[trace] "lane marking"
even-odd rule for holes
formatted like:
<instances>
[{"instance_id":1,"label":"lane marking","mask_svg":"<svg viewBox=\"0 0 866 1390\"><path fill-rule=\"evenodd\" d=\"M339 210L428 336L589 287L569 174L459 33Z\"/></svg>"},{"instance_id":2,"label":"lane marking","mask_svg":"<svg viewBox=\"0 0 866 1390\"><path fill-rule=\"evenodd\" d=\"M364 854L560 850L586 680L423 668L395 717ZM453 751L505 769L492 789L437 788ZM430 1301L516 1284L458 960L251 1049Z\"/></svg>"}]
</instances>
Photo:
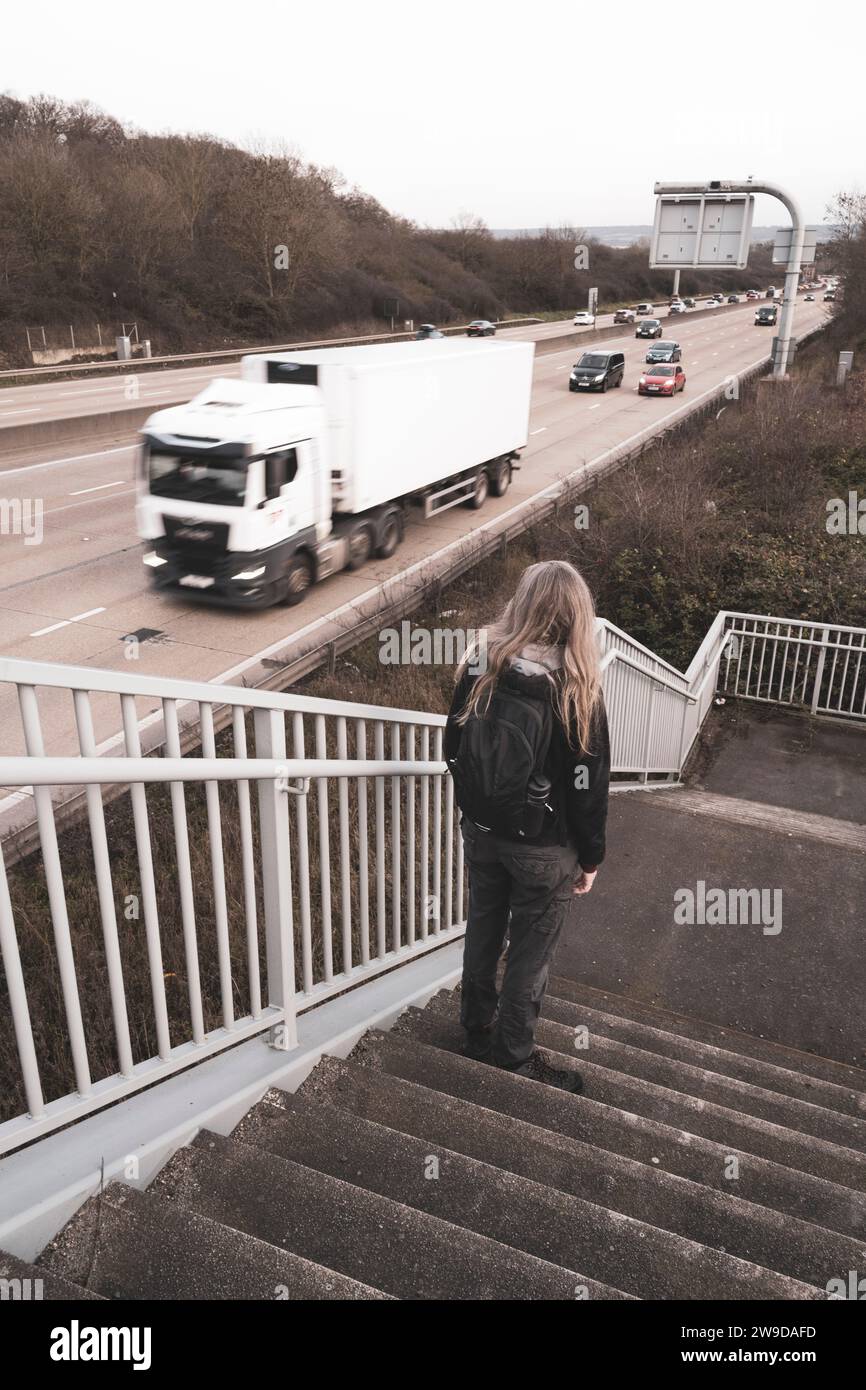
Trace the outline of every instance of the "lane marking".
<instances>
[{"instance_id":1,"label":"lane marking","mask_svg":"<svg viewBox=\"0 0 866 1390\"><path fill-rule=\"evenodd\" d=\"M127 480L119 480L112 482L103 484L80 490L74 491L68 495L75 497L114 487L123 485Z\"/></svg>"},{"instance_id":2,"label":"lane marking","mask_svg":"<svg viewBox=\"0 0 866 1390\"><path fill-rule=\"evenodd\" d=\"M63 620L42 629L33 632L29 634L32 637L37 637L48 634L73 623L82 621L88 618L106 611L105 607L98 607L73 617L67 620Z\"/></svg>"},{"instance_id":3,"label":"lane marking","mask_svg":"<svg viewBox=\"0 0 866 1390\"><path fill-rule=\"evenodd\" d=\"M34 464L18 466L7 469L0 469L0 477L4 477L19 473L38 470L55 466L107 456L113 454L127 452L138 449L138 443L133 443L100 451Z\"/></svg>"},{"instance_id":4,"label":"lane marking","mask_svg":"<svg viewBox=\"0 0 866 1390\"><path fill-rule=\"evenodd\" d=\"M536 435L546 431L548 427L544 426L531 431L530 432L531 435Z\"/></svg>"}]
</instances>

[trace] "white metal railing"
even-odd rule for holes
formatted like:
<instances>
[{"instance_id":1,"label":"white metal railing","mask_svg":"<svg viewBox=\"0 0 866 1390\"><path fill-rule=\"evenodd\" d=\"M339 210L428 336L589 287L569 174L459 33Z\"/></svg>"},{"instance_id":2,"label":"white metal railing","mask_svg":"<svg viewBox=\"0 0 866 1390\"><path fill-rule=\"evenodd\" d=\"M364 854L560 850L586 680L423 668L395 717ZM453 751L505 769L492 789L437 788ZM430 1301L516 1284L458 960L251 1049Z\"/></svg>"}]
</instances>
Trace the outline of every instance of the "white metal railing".
<instances>
[{"instance_id":1,"label":"white metal railing","mask_svg":"<svg viewBox=\"0 0 866 1390\"><path fill-rule=\"evenodd\" d=\"M741 613L726 613L726 642L721 671L721 689L742 698L768 703L800 706L816 714L840 716L857 720L866 719L866 629Z\"/></svg>"},{"instance_id":2,"label":"white metal railing","mask_svg":"<svg viewBox=\"0 0 866 1390\"><path fill-rule=\"evenodd\" d=\"M8 1008L0 1010L0 1064L24 1111L0 1123L0 1151L9 1149L259 1032L283 1049L294 1046L296 1013L458 936L463 929L464 875L453 793L442 756L444 716L261 691L0 659L0 678L17 690L23 747L17 756L0 758L0 786L29 790L35 804L40 853L6 869L0 856L0 935ZM83 788L86 828L57 829L52 788ZM76 747L46 757L45 697L53 742L70 743L56 700L60 695L73 706ZM94 714L106 732L121 722L120 742L109 736L97 755ZM183 732L198 731L196 755L181 756ZM166 756L142 757L143 729Z\"/></svg>"},{"instance_id":3,"label":"white metal railing","mask_svg":"<svg viewBox=\"0 0 866 1390\"><path fill-rule=\"evenodd\" d=\"M6 738L11 754L0 758L0 786L33 798L40 850L16 865L0 848L0 1069L13 1104L0 1124L1 1153L252 1036L263 1035L280 1050L295 1046L297 1013L459 936L464 929L464 865L452 785L443 760L444 715L157 677L0 659L0 688L17 701L21 725ZM861 720L866 718L866 630L724 611L718 614L687 671L682 673L608 622L598 626L614 773L644 784L655 778L676 782L717 691ZM54 788L80 788L83 814L66 828L58 827Z\"/></svg>"},{"instance_id":4,"label":"white metal railing","mask_svg":"<svg viewBox=\"0 0 866 1390\"><path fill-rule=\"evenodd\" d=\"M685 674L680 672L607 622L599 622L605 696L611 735L612 771L646 783L652 778L677 779L718 691L744 699L801 707L817 715L835 715L857 720L866 719L866 629L729 611L718 613Z\"/></svg>"}]
</instances>

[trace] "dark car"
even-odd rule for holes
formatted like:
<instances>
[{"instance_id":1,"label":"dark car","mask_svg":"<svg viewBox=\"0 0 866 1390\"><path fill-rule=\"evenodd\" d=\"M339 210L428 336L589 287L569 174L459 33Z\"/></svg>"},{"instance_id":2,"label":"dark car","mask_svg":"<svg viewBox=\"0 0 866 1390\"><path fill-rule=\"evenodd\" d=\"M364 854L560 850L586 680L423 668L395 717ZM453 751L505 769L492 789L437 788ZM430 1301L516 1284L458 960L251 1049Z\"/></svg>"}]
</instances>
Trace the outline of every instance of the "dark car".
<instances>
[{"instance_id":1,"label":"dark car","mask_svg":"<svg viewBox=\"0 0 866 1390\"><path fill-rule=\"evenodd\" d=\"M689 310L695 308L696 301L692 298L687 297L682 301Z\"/></svg>"},{"instance_id":2,"label":"dark car","mask_svg":"<svg viewBox=\"0 0 866 1390\"><path fill-rule=\"evenodd\" d=\"M829 290L823 294L823 302L833 302L836 298L836 294L834 290Z\"/></svg>"},{"instance_id":3,"label":"dark car","mask_svg":"<svg viewBox=\"0 0 866 1390\"><path fill-rule=\"evenodd\" d=\"M738 294L730 294L727 298L727 303L738 303L740 302Z\"/></svg>"},{"instance_id":4,"label":"dark car","mask_svg":"<svg viewBox=\"0 0 866 1390\"><path fill-rule=\"evenodd\" d=\"M624 372L624 353L615 351L595 351L584 353L572 369L569 382L569 391L588 390L606 391L611 387L619 387L622 383Z\"/></svg>"},{"instance_id":5,"label":"dark car","mask_svg":"<svg viewBox=\"0 0 866 1390\"><path fill-rule=\"evenodd\" d=\"M670 340L657 341L648 351L645 359L647 363L666 362L676 362L681 360L681 348L678 342Z\"/></svg>"},{"instance_id":6,"label":"dark car","mask_svg":"<svg viewBox=\"0 0 866 1390\"><path fill-rule=\"evenodd\" d=\"M495 324L490 321L482 319L478 319L473 321L468 325L467 332L467 336L471 337L494 336L496 332Z\"/></svg>"},{"instance_id":7,"label":"dark car","mask_svg":"<svg viewBox=\"0 0 866 1390\"><path fill-rule=\"evenodd\" d=\"M778 307L774 304L761 306L756 312L754 321L756 325L765 326L771 326L777 323Z\"/></svg>"},{"instance_id":8,"label":"dark car","mask_svg":"<svg viewBox=\"0 0 866 1390\"><path fill-rule=\"evenodd\" d=\"M660 320L653 318L647 318L638 327L635 334L636 338L661 338L663 331L662 325Z\"/></svg>"},{"instance_id":9,"label":"dark car","mask_svg":"<svg viewBox=\"0 0 866 1390\"><path fill-rule=\"evenodd\" d=\"M432 324L421 324L415 335L415 340L436 339L440 339L446 336Z\"/></svg>"}]
</instances>

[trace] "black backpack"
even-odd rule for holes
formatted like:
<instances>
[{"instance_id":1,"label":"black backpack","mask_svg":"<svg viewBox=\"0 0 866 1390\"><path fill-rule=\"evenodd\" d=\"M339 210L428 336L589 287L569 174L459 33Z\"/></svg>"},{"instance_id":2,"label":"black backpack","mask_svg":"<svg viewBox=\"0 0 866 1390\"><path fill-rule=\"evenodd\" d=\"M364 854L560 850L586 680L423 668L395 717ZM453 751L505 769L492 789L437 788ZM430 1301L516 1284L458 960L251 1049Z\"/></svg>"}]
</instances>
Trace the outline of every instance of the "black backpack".
<instances>
[{"instance_id":1,"label":"black backpack","mask_svg":"<svg viewBox=\"0 0 866 1390\"><path fill-rule=\"evenodd\" d=\"M553 730L553 713L549 699L533 697L501 683L495 690L485 714L473 713L462 727L457 753L448 763L454 781L457 804L464 815L481 828L510 838L531 840L541 833L546 813L550 811L551 782L544 772Z\"/></svg>"}]
</instances>

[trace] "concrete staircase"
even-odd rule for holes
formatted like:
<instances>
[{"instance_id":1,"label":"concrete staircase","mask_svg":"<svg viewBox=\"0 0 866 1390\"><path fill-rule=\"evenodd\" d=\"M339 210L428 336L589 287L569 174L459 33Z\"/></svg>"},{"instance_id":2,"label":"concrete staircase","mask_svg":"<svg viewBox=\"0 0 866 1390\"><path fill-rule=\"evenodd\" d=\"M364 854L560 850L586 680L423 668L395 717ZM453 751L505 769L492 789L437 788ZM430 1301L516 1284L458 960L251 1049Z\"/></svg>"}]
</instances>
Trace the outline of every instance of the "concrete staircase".
<instances>
[{"instance_id":1,"label":"concrete staircase","mask_svg":"<svg viewBox=\"0 0 866 1390\"><path fill-rule=\"evenodd\" d=\"M538 1040L559 1065L581 1071L585 1093L574 1096L462 1057L458 993L440 993L422 1010L410 1009L390 1032L369 1031L346 1060L324 1056L295 1095L271 1090L227 1137L204 1131L170 1160L145 1192L114 1184L83 1207L33 1266L8 1259L8 1277L44 1278L44 1297L69 1298L71 1286L102 1298L156 1299L827 1299L827 1282L866 1269L866 1072L556 978L544 1004ZM589 1047L574 1048L586 1028Z\"/></svg>"}]
</instances>

